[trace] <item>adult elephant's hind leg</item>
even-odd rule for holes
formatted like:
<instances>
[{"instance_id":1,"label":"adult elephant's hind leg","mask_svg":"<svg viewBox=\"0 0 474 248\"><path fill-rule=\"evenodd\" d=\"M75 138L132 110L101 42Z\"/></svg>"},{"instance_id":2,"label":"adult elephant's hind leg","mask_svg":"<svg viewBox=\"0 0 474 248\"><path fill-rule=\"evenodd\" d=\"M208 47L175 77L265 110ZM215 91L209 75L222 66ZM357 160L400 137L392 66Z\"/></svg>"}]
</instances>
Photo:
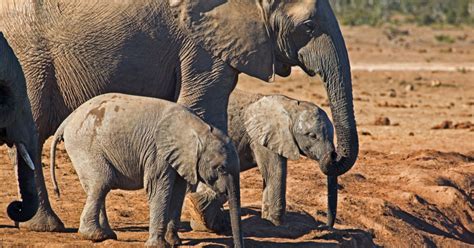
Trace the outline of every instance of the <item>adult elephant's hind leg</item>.
<instances>
[{"instance_id":1,"label":"adult elephant's hind leg","mask_svg":"<svg viewBox=\"0 0 474 248\"><path fill-rule=\"evenodd\" d=\"M20 228L24 228L30 230L40 232L61 232L65 230L65 227L63 223L53 210L50 204L46 187L43 173L42 166L36 166L35 171L35 180L39 198L39 207L35 216L31 220L24 222L20 224ZM38 156L35 162L36 165L41 165L41 153L45 139L40 139L38 147Z\"/></svg>"}]
</instances>

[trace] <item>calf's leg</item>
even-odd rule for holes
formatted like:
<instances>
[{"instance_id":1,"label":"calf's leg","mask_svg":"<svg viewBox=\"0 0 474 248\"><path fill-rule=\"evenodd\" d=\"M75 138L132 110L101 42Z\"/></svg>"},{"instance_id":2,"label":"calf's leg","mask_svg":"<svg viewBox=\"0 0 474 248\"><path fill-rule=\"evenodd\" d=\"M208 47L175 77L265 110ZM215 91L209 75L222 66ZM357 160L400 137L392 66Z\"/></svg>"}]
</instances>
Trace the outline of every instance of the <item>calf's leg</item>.
<instances>
[{"instance_id":1,"label":"calf's leg","mask_svg":"<svg viewBox=\"0 0 474 248\"><path fill-rule=\"evenodd\" d=\"M253 145L252 148L259 169L262 175L264 184L262 204L262 219L265 219L277 226L281 225L286 211L286 189L287 167L287 159L268 149L260 145Z\"/></svg>"},{"instance_id":2,"label":"calf's leg","mask_svg":"<svg viewBox=\"0 0 474 248\"><path fill-rule=\"evenodd\" d=\"M180 226L180 220L182 209L183 203L185 196L186 192L187 184L185 180L178 176L177 175L173 188L173 194L171 198L170 209L170 220L167 227L167 231L165 237L166 241L173 246L180 245L181 243L180 239L178 235L178 231Z\"/></svg>"},{"instance_id":3,"label":"calf's leg","mask_svg":"<svg viewBox=\"0 0 474 248\"><path fill-rule=\"evenodd\" d=\"M166 173L157 175L156 174L146 175L145 184L145 188L147 193L150 211L149 237L145 245L148 247L167 247L168 245L165 239L166 230L169 220L170 204L176 172L169 170Z\"/></svg>"}]
</instances>

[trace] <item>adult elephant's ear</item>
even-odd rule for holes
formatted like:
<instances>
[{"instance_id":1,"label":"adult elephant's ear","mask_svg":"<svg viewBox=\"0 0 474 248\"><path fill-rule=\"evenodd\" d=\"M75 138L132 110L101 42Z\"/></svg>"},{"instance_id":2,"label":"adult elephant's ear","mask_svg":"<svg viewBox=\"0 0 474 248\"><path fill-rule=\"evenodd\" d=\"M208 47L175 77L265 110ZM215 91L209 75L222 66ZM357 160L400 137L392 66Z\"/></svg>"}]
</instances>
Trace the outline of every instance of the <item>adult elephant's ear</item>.
<instances>
[{"instance_id":1,"label":"adult elephant's ear","mask_svg":"<svg viewBox=\"0 0 474 248\"><path fill-rule=\"evenodd\" d=\"M269 7L265 0L169 0L170 6L177 8L179 21L180 25L192 38L196 42L206 50L212 53L213 55L222 59L234 68L239 71L254 77L267 81L273 76L274 70L274 54L272 41L269 37L269 33L266 27L266 18Z\"/></svg>"},{"instance_id":2,"label":"adult elephant's ear","mask_svg":"<svg viewBox=\"0 0 474 248\"><path fill-rule=\"evenodd\" d=\"M184 126L181 124L187 124L190 118L200 118L189 113L174 112L162 118L164 119L159 124L159 129L156 134L155 138L157 150L157 155L160 159L164 159L169 165L177 171L177 173L189 183L193 185L197 184L198 180L198 161L202 147L201 142L197 133L191 126Z\"/></svg>"},{"instance_id":3,"label":"adult elephant's ear","mask_svg":"<svg viewBox=\"0 0 474 248\"><path fill-rule=\"evenodd\" d=\"M246 109L244 116L244 126L250 138L251 142L255 142L268 148L284 157L294 160L298 159L300 154L299 149L294 139L292 132L292 124L290 115L281 103L277 97L267 96L252 104Z\"/></svg>"}]
</instances>

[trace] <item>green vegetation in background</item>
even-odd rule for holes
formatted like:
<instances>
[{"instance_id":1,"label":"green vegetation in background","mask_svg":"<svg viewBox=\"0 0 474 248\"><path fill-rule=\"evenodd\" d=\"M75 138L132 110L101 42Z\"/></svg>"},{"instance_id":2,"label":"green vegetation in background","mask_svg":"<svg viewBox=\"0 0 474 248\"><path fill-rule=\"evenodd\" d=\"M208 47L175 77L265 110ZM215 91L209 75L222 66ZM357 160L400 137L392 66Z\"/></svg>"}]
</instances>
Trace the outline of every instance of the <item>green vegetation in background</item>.
<instances>
[{"instance_id":1,"label":"green vegetation in background","mask_svg":"<svg viewBox=\"0 0 474 248\"><path fill-rule=\"evenodd\" d=\"M448 35L436 35L435 38L438 42L443 43L451 44L455 42L454 38Z\"/></svg>"},{"instance_id":2,"label":"green vegetation in background","mask_svg":"<svg viewBox=\"0 0 474 248\"><path fill-rule=\"evenodd\" d=\"M456 25L465 24L470 25L474 24L474 0L330 0L331 3L341 23L347 25L379 25L383 23L415 23L421 25L445 24Z\"/></svg>"}]
</instances>

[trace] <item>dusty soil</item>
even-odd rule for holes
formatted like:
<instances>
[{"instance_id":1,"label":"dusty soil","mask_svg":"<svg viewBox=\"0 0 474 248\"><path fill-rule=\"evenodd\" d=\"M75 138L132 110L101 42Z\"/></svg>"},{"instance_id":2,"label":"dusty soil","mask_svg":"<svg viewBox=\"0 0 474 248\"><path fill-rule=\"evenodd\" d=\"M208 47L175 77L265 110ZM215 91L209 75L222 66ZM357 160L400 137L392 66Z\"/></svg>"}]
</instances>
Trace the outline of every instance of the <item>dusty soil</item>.
<instances>
[{"instance_id":1,"label":"dusty soil","mask_svg":"<svg viewBox=\"0 0 474 248\"><path fill-rule=\"evenodd\" d=\"M352 63L356 69L353 74L354 99L360 139L360 154L356 166L340 179L339 213L336 225L337 231L326 231L320 227L325 221L326 200L325 179L314 162L303 158L289 164L287 196L288 215L284 226L275 227L260 218L260 210L262 181L258 170L254 169L241 174L242 185L243 225L247 247L314 247L318 245L332 247L368 247L373 246L412 247L470 247L474 245L474 129L474 73L457 65L474 63L474 29L469 27L436 29L409 26L396 28L343 28ZM115 191L108 195L107 207L111 224L118 235L118 241L108 241L97 243L81 240L76 233L85 196L63 146L59 147L57 175L62 192L62 198L50 197L53 207L68 228L68 233L36 233L17 229L7 217L5 211L7 204L17 198L16 181L5 148L1 150L0 164L2 188L0 201L0 247L32 245L36 246L61 247L92 246L141 247L147 238L148 210L144 192ZM290 78L277 78L273 84L266 84L242 75L238 87L250 91L269 94L280 93L299 99L312 101L322 106L329 112L326 94L319 79L308 77L296 70ZM231 236L194 232L190 231L188 212L183 213L183 226L180 235L186 246L222 246L231 244ZM446 71L388 70L365 71L363 64L418 63L426 66L435 63L448 65L459 69ZM43 163L48 187L52 193L49 172L49 148L44 150ZM452 36L453 42L440 42L435 38L440 35Z\"/></svg>"}]
</instances>

